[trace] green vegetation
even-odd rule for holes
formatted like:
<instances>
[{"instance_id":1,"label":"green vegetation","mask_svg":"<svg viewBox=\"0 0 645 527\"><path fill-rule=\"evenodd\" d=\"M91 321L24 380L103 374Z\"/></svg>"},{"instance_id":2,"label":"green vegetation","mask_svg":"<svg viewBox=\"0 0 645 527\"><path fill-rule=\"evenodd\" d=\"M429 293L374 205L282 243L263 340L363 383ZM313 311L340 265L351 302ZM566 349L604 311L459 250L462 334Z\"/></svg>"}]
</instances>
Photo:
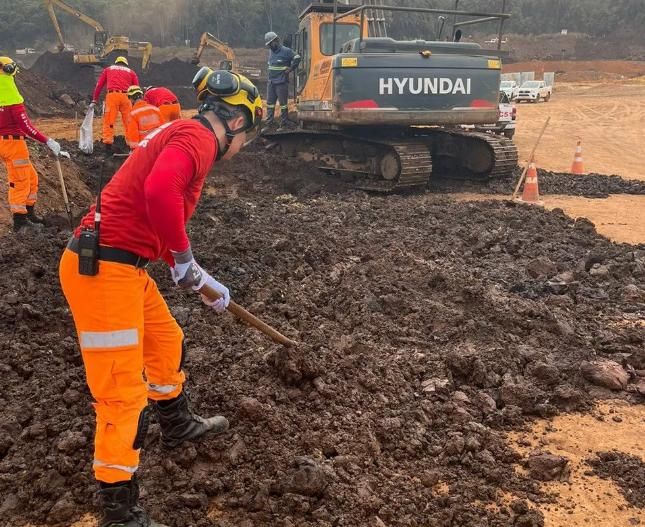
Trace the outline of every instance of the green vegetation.
<instances>
[{"instance_id":1,"label":"green vegetation","mask_svg":"<svg viewBox=\"0 0 645 527\"><path fill-rule=\"evenodd\" d=\"M188 38L194 45L202 31L210 31L236 47L261 47L264 32L271 29L281 34L295 31L297 24L297 14L308 2L301 0L68 0L69 4L94 17L116 34L124 34L138 40L149 40L159 46L181 45ZM645 36L641 29L645 24L645 11L642 0L507 0L514 16L505 29L509 32L529 34L555 33L565 29L600 37L622 34L645 43ZM42 0L0 0L3 15L0 19L0 46L7 49L20 47L49 48L57 41ZM391 25L391 34L396 37L418 37L433 38L437 25L437 17L398 15ZM91 41L91 30L64 13L60 13L59 17L67 43L86 48ZM500 11L502 0L461 0L460 8L491 11ZM394 5L433 7L451 7L454 0L398 0L385 2ZM481 29L494 31L491 27Z\"/></svg>"}]
</instances>

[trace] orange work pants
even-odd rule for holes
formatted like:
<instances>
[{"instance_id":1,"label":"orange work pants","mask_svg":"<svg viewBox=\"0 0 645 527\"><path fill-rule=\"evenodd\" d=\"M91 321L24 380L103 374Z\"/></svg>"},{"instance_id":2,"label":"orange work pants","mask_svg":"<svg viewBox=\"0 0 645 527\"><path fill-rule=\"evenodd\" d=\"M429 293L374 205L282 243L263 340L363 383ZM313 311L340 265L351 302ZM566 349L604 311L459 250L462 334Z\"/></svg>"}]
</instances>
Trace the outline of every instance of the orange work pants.
<instances>
[{"instance_id":1,"label":"orange work pants","mask_svg":"<svg viewBox=\"0 0 645 527\"><path fill-rule=\"evenodd\" d=\"M172 399L181 393L185 377L182 368L182 354L183 332L172 316L154 281L145 270L124 264L100 261L98 275L85 276L78 273L78 255L67 248L61 258L59 273L62 289L72 312L80 344L88 385L95 402L96 422L95 449L93 466L96 479L108 483L129 480L138 467L139 453L134 444L139 426L139 420L150 399L158 401Z\"/></svg>"},{"instance_id":2,"label":"orange work pants","mask_svg":"<svg viewBox=\"0 0 645 527\"><path fill-rule=\"evenodd\" d=\"M35 169L30 161L28 148L25 139L4 139L0 138L0 157L5 163L8 174L8 198L10 209L13 214L27 214L26 207L34 205L37 199L38 185L38 176Z\"/></svg>"},{"instance_id":3,"label":"orange work pants","mask_svg":"<svg viewBox=\"0 0 645 527\"><path fill-rule=\"evenodd\" d=\"M159 108L161 115L162 123L173 121L181 118L181 107L179 103L173 104L162 104Z\"/></svg>"},{"instance_id":4,"label":"orange work pants","mask_svg":"<svg viewBox=\"0 0 645 527\"><path fill-rule=\"evenodd\" d=\"M126 93L114 92L110 92L106 94L105 105L105 111L103 119L103 138L102 140L104 144L113 144L114 140L114 128L119 112L121 115L124 132L126 130L132 105Z\"/></svg>"}]
</instances>

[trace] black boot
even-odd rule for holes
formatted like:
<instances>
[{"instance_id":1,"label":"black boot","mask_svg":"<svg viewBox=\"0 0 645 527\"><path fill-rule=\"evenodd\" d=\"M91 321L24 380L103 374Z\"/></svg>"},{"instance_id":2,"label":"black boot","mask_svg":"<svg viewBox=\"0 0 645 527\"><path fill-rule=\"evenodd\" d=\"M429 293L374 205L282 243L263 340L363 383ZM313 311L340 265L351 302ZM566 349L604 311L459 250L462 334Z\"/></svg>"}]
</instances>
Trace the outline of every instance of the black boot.
<instances>
[{"instance_id":1,"label":"black boot","mask_svg":"<svg viewBox=\"0 0 645 527\"><path fill-rule=\"evenodd\" d=\"M27 217L32 223L39 224L45 224L45 222L43 218L39 217L36 215L34 210L35 206L33 205L29 206L29 205L25 208L27 208Z\"/></svg>"},{"instance_id":2,"label":"black boot","mask_svg":"<svg viewBox=\"0 0 645 527\"><path fill-rule=\"evenodd\" d=\"M194 414L190 409L188 397L182 392L179 396L171 400L155 402L154 406L161 428L163 446L167 448L173 448L185 441L197 438L208 432L219 434L228 430L229 426L227 419L221 416L216 416L209 418L203 418Z\"/></svg>"},{"instance_id":3,"label":"black boot","mask_svg":"<svg viewBox=\"0 0 645 527\"><path fill-rule=\"evenodd\" d=\"M98 493L101 501L102 513L102 517L100 527L168 527L152 520L142 508L138 506L139 490L137 481L134 476L131 481L125 481L111 484L101 483Z\"/></svg>"},{"instance_id":4,"label":"black boot","mask_svg":"<svg viewBox=\"0 0 645 527\"><path fill-rule=\"evenodd\" d=\"M39 224L31 222L27 214L13 214L13 228L14 232L38 232L42 230L43 226Z\"/></svg>"}]
</instances>

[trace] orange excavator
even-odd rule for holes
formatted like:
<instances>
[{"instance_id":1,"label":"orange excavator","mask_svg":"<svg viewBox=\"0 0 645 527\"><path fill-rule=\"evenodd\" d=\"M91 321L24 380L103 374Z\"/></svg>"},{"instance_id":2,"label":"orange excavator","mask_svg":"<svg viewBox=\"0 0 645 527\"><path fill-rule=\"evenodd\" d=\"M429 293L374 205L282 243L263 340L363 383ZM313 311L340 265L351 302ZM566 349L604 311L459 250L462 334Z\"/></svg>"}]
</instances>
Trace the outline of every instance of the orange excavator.
<instances>
[{"instance_id":1,"label":"orange excavator","mask_svg":"<svg viewBox=\"0 0 645 527\"><path fill-rule=\"evenodd\" d=\"M263 132L267 147L281 149L285 154L312 161L329 173L355 174L361 188L386 192L402 188L425 187L432 177L484 180L509 174L517 165L518 151L512 141L501 135L473 130L478 126L497 121L502 54L499 49L484 49L476 43L461 42L462 27L482 23L499 23L500 43L503 24L510 16L505 10L505 0L499 13L476 12L457 9L459 0L455 0L455 9L414 8L383 5L382 1L372 0L371 5L356 6L325 0L310 5L301 13L298 32L294 35L295 51L303 58L296 70L295 83L298 129ZM441 15L441 32L448 17L452 19L452 31L447 40L396 40L386 36L387 17L401 13Z\"/></svg>"}]
</instances>

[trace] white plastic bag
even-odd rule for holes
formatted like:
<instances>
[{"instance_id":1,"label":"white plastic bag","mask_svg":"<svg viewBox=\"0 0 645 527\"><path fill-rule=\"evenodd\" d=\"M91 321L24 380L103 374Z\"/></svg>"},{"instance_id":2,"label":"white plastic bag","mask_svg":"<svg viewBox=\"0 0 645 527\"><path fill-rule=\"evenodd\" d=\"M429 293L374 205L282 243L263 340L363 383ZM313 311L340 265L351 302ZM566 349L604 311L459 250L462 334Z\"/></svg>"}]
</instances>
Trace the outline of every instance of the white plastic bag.
<instances>
[{"instance_id":1,"label":"white plastic bag","mask_svg":"<svg viewBox=\"0 0 645 527\"><path fill-rule=\"evenodd\" d=\"M94 108L90 108L87 113L80 128L79 137L79 148L83 153L87 154L91 154L93 151L93 130Z\"/></svg>"}]
</instances>

